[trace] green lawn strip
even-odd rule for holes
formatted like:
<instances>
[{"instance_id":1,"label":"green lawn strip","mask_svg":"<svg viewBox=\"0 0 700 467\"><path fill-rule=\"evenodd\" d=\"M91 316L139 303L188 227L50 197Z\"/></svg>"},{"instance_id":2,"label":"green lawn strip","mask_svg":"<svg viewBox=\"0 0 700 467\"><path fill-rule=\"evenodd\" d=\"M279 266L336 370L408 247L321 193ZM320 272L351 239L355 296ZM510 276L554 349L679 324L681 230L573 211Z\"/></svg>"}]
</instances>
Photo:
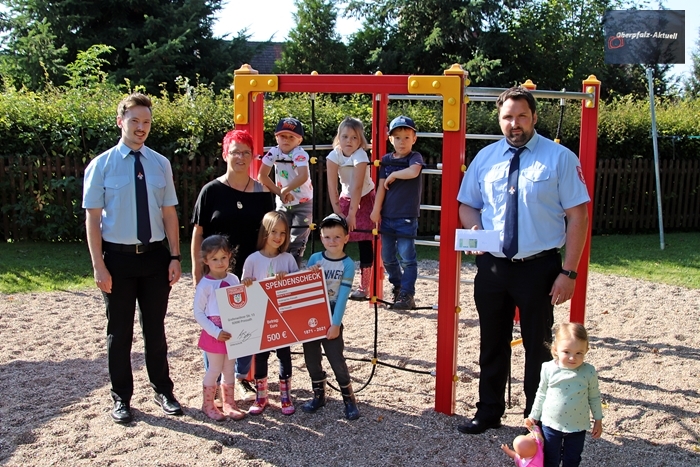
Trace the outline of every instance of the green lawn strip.
<instances>
[{"instance_id":1,"label":"green lawn strip","mask_svg":"<svg viewBox=\"0 0 700 467\"><path fill-rule=\"evenodd\" d=\"M665 234L665 250L659 249L659 235L626 235L594 236L592 242L590 270L605 274L612 274L690 288L700 289L700 232ZM54 243L10 242L0 244L0 293L8 294L58 290L74 290L94 286L92 271L87 245L83 243ZM417 249L419 259L439 260L439 248L419 245ZM183 255L182 270L186 273L192 272L188 244L184 243L181 248ZM356 244L352 243L347 246L347 253L354 258L359 258ZM462 263L472 263L474 256L462 255ZM321 241L316 241L313 251L322 251ZM306 258L312 253L310 243L306 251Z\"/></svg>"},{"instance_id":2,"label":"green lawn strip","mask_svg":"<svg viewBox=\"0 0 700 467\"><path fill-rule=\"evenodd\" d=\"M662 283L696 289L700 288L700 232L665 234L665 248L661 251L659 235L655 234L630 236L626 235L596 236L592 238L590 270L601 273L631 277L658 283Z\"/></svg>"},{"instance_id":3,"label":"green lawn strip","mask_svg":"<svg viewBox=\"0 0 700 467\"><path fill-rule=\"evenodd\" d=\"M86 245L79 243L45 243L22 242L18 243L0 243L0 292L6 294L39 291L82 289L93 284L90 258Z\"/></svg>"},{"instance_id":4,"label":"green lawn strip","mask_svg":"<svg viewBox=\"0 0 700 467\"><path fill-rule=\"evenodd\" d=\"M86 243L10 242L0 244L0 293L8 294L46 291L83 289L95 286L89 251ZM184 272L191 272L191 266L189 244L182 246L183 257L182 266Z\"/></svg>"}]
</instances>

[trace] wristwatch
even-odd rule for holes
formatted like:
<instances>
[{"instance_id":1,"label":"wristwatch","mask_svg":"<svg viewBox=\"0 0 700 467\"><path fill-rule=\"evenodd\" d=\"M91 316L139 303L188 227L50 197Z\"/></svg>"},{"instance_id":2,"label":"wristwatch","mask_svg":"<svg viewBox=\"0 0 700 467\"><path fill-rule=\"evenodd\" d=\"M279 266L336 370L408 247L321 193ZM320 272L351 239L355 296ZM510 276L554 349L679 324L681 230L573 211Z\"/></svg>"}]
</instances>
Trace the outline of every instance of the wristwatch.
<instances>
[{"instance_id":1,"label":"wristwatch","mask_svg":"<svg viewBox=\"0 0 700 467\"><path fill-rule=\"evenodd\" d=\"M182 257L181 255L171 255L170 258L171 261L174 260L180 261L181 263Z\"/></svg>"},{"instance_id":2,"label":"wristwatch","mask_svg":"<svg viewBox=\"0 0 700 467\"><path fill-rule=\"evenodd\" d=\"M575 280L577 277L577 272L575 271L573 271L562 269L560 273L564 275L573 280Z\"/></svg>"}]
</instances>

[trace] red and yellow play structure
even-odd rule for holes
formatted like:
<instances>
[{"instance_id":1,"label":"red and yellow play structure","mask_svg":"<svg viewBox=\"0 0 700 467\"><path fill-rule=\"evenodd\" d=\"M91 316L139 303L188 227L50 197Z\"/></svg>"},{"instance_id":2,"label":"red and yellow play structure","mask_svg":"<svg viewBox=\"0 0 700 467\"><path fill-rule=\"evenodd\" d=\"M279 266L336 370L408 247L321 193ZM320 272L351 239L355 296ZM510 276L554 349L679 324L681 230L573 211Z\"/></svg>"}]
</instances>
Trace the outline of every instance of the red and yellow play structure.
<instances>
[{"instance_id":1,"label":"red and yellow play structure","mask_svg":"<svg viewBox=\"0 0 700 467\"><path fill-rule=\"evenodd\" d=\"M468 88L470 83L461 65L454 65L441 76L397 75L324 75L313 73L309 75L260 75L248 65L244 65L234 74L234 119L236 128L248 130L253 135L255 155L263 153L263 104L265 92L294 92L309 93L370 94L373 98L373 132L380 128L382 134L373 134L371 140L372 160L378 160L386 151L389 95L394 94L405 94L441 96L443 108L442 127L443 131L440 242L440 279L438 283L438 306L435 411L454 415L457 374L457 337L460 308L459 299L461 252L454 250L456 229L462 228L459 221L457 195L465 168L466 128L467 104L471 96L497 96L504 89L484 88ZM579 156L589 195L593 200L595 176L600 82L593 75L583 82L583 92L535 91L535 98L569 98L582 100ZM586 289L590 251L590 222L587 240L579 267L575 293L571 302L570 321L583 323L585 318ZM592 219L592 203L588 203L588 215ZM525 86L534 87L529 81Z\"/></svg>"}]
</instances>

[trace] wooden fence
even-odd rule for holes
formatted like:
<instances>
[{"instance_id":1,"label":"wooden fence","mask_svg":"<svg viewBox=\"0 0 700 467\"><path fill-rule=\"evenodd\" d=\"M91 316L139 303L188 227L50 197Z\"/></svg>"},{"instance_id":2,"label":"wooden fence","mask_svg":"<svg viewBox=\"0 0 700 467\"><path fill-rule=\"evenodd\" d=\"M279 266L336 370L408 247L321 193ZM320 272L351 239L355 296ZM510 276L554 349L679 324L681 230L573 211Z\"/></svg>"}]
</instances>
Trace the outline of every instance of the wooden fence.
<instances>
[{"instance_id":1,"label":"wooden fence","mask_svg":"<svg viewBox=\"0 0 700 467\"><path fill-rule=\"evenodd\" d=\"M61 227L67 232L52 239L71 240L84 237L83 226L84 215L80 206L84 164L67 157L54 157L40 161L35 158L14 156L1 158L0 177L1 227L0 237L4 239L40 239L42 233ZM658 229L657 203L653 160L604 159L599 161L597 168L592 228L595 234L649 232ZM700 230L700 159L690 160L662 160L660 167L664 228L671 230ZM220 157L199 157L191 160L183 156L175 156L172 160L176 189L180 203L178 207L183 237L189 238L192 226L190 222L193 205L200 189L206 182L225 172L225 165ZM320 163L312 167L311 173L316 195L314 219L318 220L331 211L330 204L326 196L326 173L324 164ZM441 176L423 174L424 186L422 204L441 205ZM418 230L421 235L439 234L440 212L426 210L421 213ZM428 157L426 163L433 164L438 161Z\"/></svg>"},{"instance_id":2,"label":"wooden fence","mask_svg":"<svg viewBox=\"0 0 700 467\"><path fill-rule=\"evenodd\" d=\"M594 233L624 232L628 233L645 232L658 229L658 208L655 171L653 161L646 159L606 159L598 161L594 200L594 215L592 225ZM692 160L662 160L659 165L664 229L679 230L691 230L700 228L700 159Z\"/></svg>"}]
</instances>

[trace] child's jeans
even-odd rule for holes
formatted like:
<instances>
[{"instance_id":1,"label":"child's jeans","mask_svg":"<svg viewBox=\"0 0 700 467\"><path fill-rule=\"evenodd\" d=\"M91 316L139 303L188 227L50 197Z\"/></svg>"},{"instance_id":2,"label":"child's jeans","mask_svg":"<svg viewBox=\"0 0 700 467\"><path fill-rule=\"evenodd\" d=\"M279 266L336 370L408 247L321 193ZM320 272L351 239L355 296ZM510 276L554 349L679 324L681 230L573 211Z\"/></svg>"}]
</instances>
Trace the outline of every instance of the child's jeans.
<instances>
[{"instance_id":1,"label":"child's jeans","mask_svg":"<svg viewBox=\"0 0 700 467\"><path fill-rule=\"evenodd\" d=\"M415 285L417 277L417 257L415 245L415 238L417 234L418 218L381 218L382 244L382 259L390 281L394 287L400 287L401 291L405 292L411 295L415 295Z\"/></svg>"},{"instance_id":2,"label":"child's jeans","mask_svg":"<svg viewBox=\"0 0 700 467\"><path fill-rule=\"evenodd\" d=\"M562 467L578 467L581 461L581 455L584 446L586 431L582 431L570 433L562 432L543 425L542 430L545 441L544 446L544 451L545 467L559 467L561 462Z\"/></svg>"},{"instance_id":3,"label":"child's jeans","mask_svg":"<svg viewBox=\"0 0 700 467\"><path fill-rule=\"evenodd\" d=\"M289 233L290 241L288 252L294 256L299 267L301 267L301 261L304 255L306 246L310 233L309 225L311 224L312 220L313 205L312 201L301 203L286 207L278 207L278 211L284 214L289 225L290 231Z\"/></svg>"}]
</instances>

